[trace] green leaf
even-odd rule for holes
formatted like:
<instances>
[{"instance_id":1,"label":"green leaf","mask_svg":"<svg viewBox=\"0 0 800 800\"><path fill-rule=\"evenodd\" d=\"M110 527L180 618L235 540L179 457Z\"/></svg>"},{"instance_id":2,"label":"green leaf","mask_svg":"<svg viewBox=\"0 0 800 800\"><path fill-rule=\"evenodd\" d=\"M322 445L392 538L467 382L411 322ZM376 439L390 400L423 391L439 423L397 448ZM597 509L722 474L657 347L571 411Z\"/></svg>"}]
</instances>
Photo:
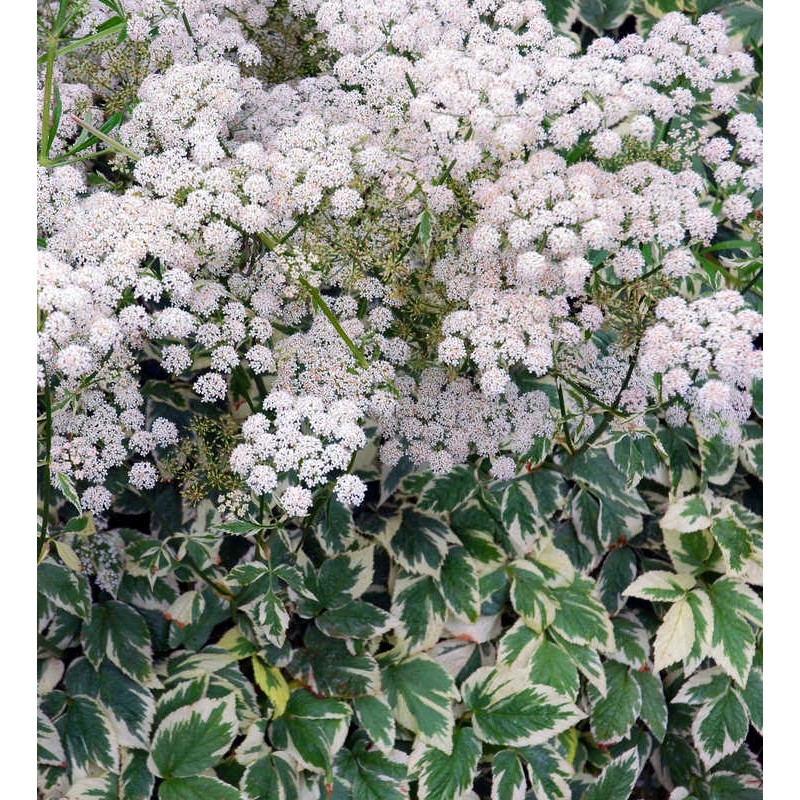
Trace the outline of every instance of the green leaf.
<instances>
[{"instance_id":1,"label":"green leaf","mask_svg":"<svg viewBox=\"0 0 800 800\"><path fill-rule=\"evenodd\" d=\"M570 727L585 716L570 700L549 687L530 685L527 669L483 667L474 672L462 685L463 701L473 713L473 727L478 738L487 743L518 747L540 744Z\"/></svg>"},{"instance_id":2,"label":"green leaf","mask_svg":"<svg viewBox=\"0 0 800 800\"><path fill-rule=\"evenodd\" d=\"M698 705L707 703L720 697L729 690L731 680L720 667L713 667L696 673L689 678L681 687L679 691L672 700L672 704L679 704Z\"/></svg>"},{"instance_id":3,"label":"green leaf","mask_svg":"<svg viewBox=\"0 0 800 800\"><path fill-rule=\"evenodd\" d=\"M70 787L63 800L116 800L119 796L118 775L108 773L100 777L86 777L76 780Z\"/></svg>"},{"instance_id":4,"label":"green leaf","mask_svg":"<svg viewBox=\"0 0 800 800\"><path fill-rule=\"evenodd\" d=\"M694 586L696 581L692 575L680 574L657 570L651 570L643 574L626 588L623 593L626 596L631 596L658 602L672 602L683 599Z\"/></svg>"},{"instance_id":5,"label":"green leaf","mask_svg":"<svg viewBox=\"0 0 800 800\"><path fill-rule=\"evenodd\" d=\"M532 561L525 559L517 559L508 566L508 570L512 578L510 598L514 609L531 629L537 632L541 632L552 623L555 618L557 609L557 602L541 571Z\"/></svg>"},{"instance_id":6,"label":"green leaf","mask_svg":"<svg viewBox=\"0 0 800 800\"><path fill-rule=\"evenodd\" d=\"M399 620L395 633L401 644L409 649L428 649L439 639L447 613L447 607L437 582L430 576L418 577L404 573L401 569L396 577L390 613L395 619Z\"/></svg>"},{"instance_id":7,"label":"green leaf","mask_svg":"<svg viewBox=\"0 0 800 800\"><path fill-rule=\"evenodd\" d=\"M89 618L91 611L91 590L86 577L47 559L37 566L37 591L59 608L85 620Z\"/></svg>"},{"instance_id":8,"label":"green leaf","mask_svg":"<svg viewBox=\"0 0 800 800\"><path fill-rule=\"evenodd\" d=\"M380 695L368 695L352 699L353 707L359 724L376 747L382 752L388 753L394 748L395 740L395 721L392 715L392 711L384 697Z\"/></svg>"},{"instance_id":9,"label":"green leaf","mask_svg":"<svg viewBox=\"0 0 800 800\"><path fill-rule=\"evenodd\" d=\"M606 609L596 597L594 584L591 580L582 576L577 576L573 584L565 587L554 587L552 590L558 604L558 609L552 624L555 630L570 642L589 645L601 650L613 649L613 628Z\"/></svg>"},{"instance_id":10,"label":"green leaf","mask_svg":"<svg viewBox=\"0 0 800 800\"><path fill-rule=\"evenodd\" d=\"M663 741L667 727L668 712L663 690L663 685L660 679L648 670L644 670L630 673L640 689L642 700L640 715L642 719L659 742Z\"/></svg>"},{"instance_id":11,"label":"green leaf","mask_svg":"<svg viewBox=\"0 0 800 800\"><path fill-rule=\"evenodd\" d=\"M756 730L761 734L763 730L763 671L759 668L753 668L750 672L745 688L742 692L742 696L748 711L751 723Z\"/></svg>"},{"instance_id":12,"label":"green leaf","mask_svg":"<svg viewBox=\"0 0 800 800\"><path fill-rule=\"evenodd\" d=\"M699 709L692 725L692 734L696 749L706 767L710 769L725 756L730 755L738 749L746 737L749 724L747 710L739 692L731 686L724 694Z\"/></svg>"},{"instance_id":13,"label":"green leaf","mask_svg":"<svg viewBox=\"0 0 800 800\"><path fill-rule=\"evenodd\" d=\"M751 624L762 625L762 611L761 600L745 583L729 577L721 577L707 590L713 612L713 629L710 652L719 665L743 688L746 684L755 651L755 637Z\"/></svg>"},{"instance_id":14,"label":"green leaf","mask_svg":"<svg viewBox=\"0 0 800 800\"><path fill-rule=\"evenodd\" d=\"M636 616L631 611L624 611L612 619L616 649L612 656L616 660L638 669L646 665L650 657L650 636L648 632Z\"/></svg>"},{"instance_id":15,"label":"green leaf","mask_svg":"<svg viewBox=\"0 0 800 800\"><path fill-rule=\"evenodd\" d=\"M629 797L638 777L640 767L638 750L633 748L614 759L603 771L595 783L583 795L582 800L621 800Z\"/></svg>"},{"instance_id":16,"label":"green leaf","mask_svg":"<svg viewBox=\"0 0 800 800\"><path fill-rule=\"evenodd\" d=\"M351 800L406 800L408 793L406 781L406 770L404 766L388 759L382 752L369 750L362 740L353 747L352 751L342 750L337 758L338 771L351 783Z\"/></svg>"},{"instance_id":17,"label":"green leaf","mask_svg":"<svg viewBox=\"0 0 800 800\"><path fill-rule=\"evenodd\" d=\"M747 574L748 563L755 553L754 533L741 517L733 514L726 514L724 505L711 523L711 533L720 549L725 565L727 573L736 576L746 578Z\"/></svg>"},{"instance_id":18,"label":"green leaf","mask_svg":"<svg viewBox=\"0 0 800 800\"><path fill-rule=\"evenodd\" d=\"M604 561L597 580L597 590L604 605L610 614L615 615L625 604L622 594L635 578L637 573L636 555L630 547L623 547L610 551Z\"/></svg>"},{"instance_id":19,"label":"green leaf","mask_svg":"<svg viewBox=\"0 0 800 800\"><path fill-rule=\"evenodd\" d=\"M416 574L438 577L443 562L448 550L448 545L459 543L454 535L442 521L432 516L422 514L406 506L403 510L399 526L392 532L392 525L387 529L385 538L386 548L395 560L407 571Z\"/></svg>"},{"instance_id":20,"label":"green leaf","mask_svg":"<svg viewBox=\"0 0 800 800\"><path fill-rule=\"evenodd\" d=\"M119 769L119 748L107 715L97 701L90 697L82 695L76 695L71 698L65 715L58 722L65 749L73 768L88 771L91 764L115 772Z\"/></svg>"},{"instance_id":21,"label":"green leaf","mask_svg":"<svg viewBox=\"0 0 800 800\"><path fill-rule=\"evenodd\" d=\"M594 686L589 688L589 695L592 703L591 724L592 732L598 742L604 744L620 741L628 735L642 708L642 694L638 683L632 676L628 666L612 661L604 663L607 689L605 696L601 696Z\"/></svg>"},{"instance_id":22,"label":"green leaf","mask_svg":"<svg viewBox=\"0 0 800 800\"><path fill-rule=\"evenodd\" d=\"M150 634L146 623L140 614L132 607L122 602L113 600L92 605L90 618L82 632L82 639L85 655L97 669L105 657L131 678L139 682L147 682L152 676L152 652Z\"/></svg>"},{"instance_id":23,"label":"green leaf","mask_svg":"<svg viewBox=\"0 0 800 800\"><path fill-rule=\"evenodd\" d=\"M492 760L492 771L493 779L491 800L520 800L525 796L526 782L521 762L513 750L502 750L495 755Z\"/></svg>"},{"instance_id":24,"label":"green leaf","mask_svg":"<svg viewBox=\"0 0 800 800\"><path fill-rule=\"evenodd\" d=\"M299 680L316 694L326 696L349 697L371 694L379 687L379 673L378 666L373 656L369 652L352 653L345 642L327 637L314 628L310 628L305 635L305 647L296 649L287 668Z\"/></svg>"},{"instance_id":25,"label":"green leaf","mask_svg":"<svg viewBox=\"0 0 800 800\"><path fill-rule=\"evenodd\" d=\"M461 464L443 475L435 476L424 488L417 504L419 508L432 511L436 513L448 513L453 511L473 494L478 485L474 470Z\"/></svg>"},{"instance_id":26,"label":"green leaf","mask_svg":"<svg viewBox=\"0 0 800 800\"><path fill-rule=\"evenodd\" d=\"M132 680L110 662L104 660L99 671L99 698L105 707L119 743L122 747L148 749L150 741L150 734L155 712L155 702L149 689Z\"/></svg>"},{"instance_id":27,"label":"green leaf","mask_svg":"<svg viewBox=\"0 0 800 800\"><path fill-rule=\"evenodd\" d=\"M574 0L543 0L546 15L548 19L556 28L566 22L569 18L569 14L574 4Z\"/></svg>"},{"instance_id":28,"label":"green leaf","mask_svg":"<svg viewBox=\"0 0 800 800\"><path fill-rule=\"evenodd\" d=\"M328 636L343 639L368 639L383 633L390 629L396 622L388 613L376 606L360 600L356 600L338 608L327 610L316 619L319 629Z\"/></svg>"},{"instance_id":29,"label":"green leaf","mask_svg":"<svg viewBox=\"0 0 800 800\"><path fill-rule=\"evenodd\" d=\"M58 731L46 714L39 710L37 714L37 763L63 767L66 763L66 757Z\"/></svg>"},{"instance_id":30,"label":"green leaf","mask_svg":"<svg viewBox=\"0 0 800 800\"><path fill-rule=\"evenodd\" d=\"M521 748L518 752L527 764L527 772L536 800L571 800L572 795L567 781L573 775L573 769L567 760L563 758L552 744L543 744L537 746Z\"/></svg>"},{"instance_id":31,"label":"green leaf","mask_svg":"<svg viewBox=\"0 0 800 800\"><path fill-rule=\"evenodd\" d=\"M151 800L154 783L154 777L147 767L147 753L143 751L124 750L121 758L120 789L120 796L126 800Z\"/></svg>"},{"instance_id":32,"label":"green leaf","mask_svg":"<svg viewBox=\"0 0 800 800\"><path fill-rule=\"evenodd\" d=\"M577 695L580 685L577 669L568 654L557 645L545 639L536 649L530 662L529 673L531 683L549 686L559 693L574 700Z\"/></svg>"},{"instance_id":33,"label":"green leaf","mask_svg":"<svg viewBox=\"0 0 800 800\"><path fill-rule=\"evenodd\" d=\"M182 778L196 775L217 764L230 748L238 732L238 726L233 693L218 699L205 698L177 709L165 717L158 727L153 737L148 766L153 773L163 778Z\"/></svg>"},{"instance_id":34,"label":"green leaf","mask_svg":"<svg viewBox=\"0 0 800 800\"><path fill-rule=\"evenodd\" d=\"M332 495L321 512L314 529L317 538L325 553L330 556L343 552L355 541L356 531L351 510L339 501Z\"/></svg>"},{"instance_id":35,"label":"green leaf","mask_svg":"<svg viewBox=\"0 0 800 800\"><path fill-rule=\"evenodd\" d=\"M330 609L341 607L358 598L369 588L373 580L374 546L364 548L340 554L325 561L320 568L316 586L312 588L321 606Z\"/></svg>"},{"instance_id":36,"label":"green leaf","mask_svg":"<svg viewBox=\"0 0 800 800\"><path fill-rule=\"evenodd\" d=\"M671 665L688 657L695 642L696 635L692 609L688 601L684 598L675 602L665 615L658 630L654 645L654 666L656 671L667 668Z\"/></svg>"},{"instance_id":37,"label":"green leaf","mask_svg":"<svg viewBox=\"0 0 800 800\"><path fill-rule=\"evenodd\" d=\"M242 800L297 800L298 796L297 777L297 772L293 764L280 753L269 753L248 765L240 781L240 787L243 795Z\"/></svg>"},{"instance_id":38,"label":"green leaf","mask_svg":"<svg viewBox=\"0 0 800 800\"><path fill-rule=\"evenodd\" d=\"M414 655L397 662L387 664L381 671L382 682L387 699L399 724L418 735L420 740L447 753L452 752L452 735L454 722L452 704L459 696L452 678L440 665L426 655Z\"/></svg>"},{"instance_id":39,"label":"green leaf","mask_svg":"<svg viewBox=\"0 0 800 800\"><path fill-rule=\"evenodd\" d=\"M236 788L214 777L198 775L178 778L172 778L165 781L159 786L159 800L241 800L239 792Z\"/></svg>"},{"instance_id":40,"label":"green leaf","mask_svg":"<svg viewBox=\"0 0 800 800\"><path fill-rule=\"evenodd\" d=\"M283 602L272 589L267 589L252 601L242 604L239 608L251 621L254 627L254 633L260 643L265 644L271 644L279 648L283 646L289 624L289 616Z\"/></svg>"},{"instance_id":41,"label":"green leaf","mask_svg":"<svg viewBox=\"0 0 800 800\"><path fill-rule=\"evenodd\" d=\"M660 522L662 529L674 530L683 533L688 533L705 529L711 525L712 512L707 494L692 494L684 497L670 504Z\"/></svg>"},{"instance_id":42,"label":"green leaf","mask_svg":"<svg viewBox=\"0 0 800 800\"><path fill-rule=\"evenodd\" d=\"M316 773L328 774L331 769L334 755L343 746L351 718L351 709L344 703L334 699L318 698L305 689L296 689L292 694L284 714L271 725L271 739L276 746L284 749L304 768Z\"/></svg>"},{"instance_id":43,"label":"green leaf","mask_svg":"<svg viewBox=\"0 0 800 800\"><path fill-rule=\"evenodd\" d=\"M451 798L459 798L472 787L482 748L471 727L459 727L454 731L452 753L449 755L436 748L422 742L418 742L409 759L409 772L419 778L418 791L419 800L445 800Z\"/></svg>"},{"instance_id":44,"label":"green leaf","mask_svg":"<svg viewBox=\"0 0 800 800\"><path fill-rule=\"evenodd\" d=\"M610 498L622 504L632 511L642 514L649 514L649 509L636 490L627 487L625 477L622 473L613 463L605 452L600 450L590 449L575 457L571 467L568 476L601 498Z\"/></svg>"},{"instance_id":45,"label":"green leaf","mask_svg":"<svg viewBox=\"0 0 800 800\"><path fill-rule=\"evenodd\" d=\"M440 578L441 584L441 592L451 612L457 617L472 622L476 622L480 614L480 598L478 574L474 564L463 547L455 547L450 549L442 566Z\"/></svg>"}]
</instances>

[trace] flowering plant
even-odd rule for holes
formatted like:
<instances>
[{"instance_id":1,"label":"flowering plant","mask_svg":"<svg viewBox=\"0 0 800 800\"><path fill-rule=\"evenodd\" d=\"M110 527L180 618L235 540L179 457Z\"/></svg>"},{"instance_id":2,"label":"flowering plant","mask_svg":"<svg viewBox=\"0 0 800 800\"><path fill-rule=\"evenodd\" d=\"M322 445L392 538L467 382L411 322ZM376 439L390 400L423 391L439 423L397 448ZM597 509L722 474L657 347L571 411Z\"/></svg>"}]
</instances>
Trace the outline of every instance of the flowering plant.
<instances>
[{"instance_id":1,"label":"flowering plant","mask_svg":"<svg viewBox=\"0 0 800 800\"><path fill-rule=\"evenodd\" d=\"M629 797L710 800L759 797L762 671L761 380L762 173L760 3L592 0L40 0L38 189L39 613L39 793L42 798L420 800L624 800Z\"/></svg>"}]
</instances>

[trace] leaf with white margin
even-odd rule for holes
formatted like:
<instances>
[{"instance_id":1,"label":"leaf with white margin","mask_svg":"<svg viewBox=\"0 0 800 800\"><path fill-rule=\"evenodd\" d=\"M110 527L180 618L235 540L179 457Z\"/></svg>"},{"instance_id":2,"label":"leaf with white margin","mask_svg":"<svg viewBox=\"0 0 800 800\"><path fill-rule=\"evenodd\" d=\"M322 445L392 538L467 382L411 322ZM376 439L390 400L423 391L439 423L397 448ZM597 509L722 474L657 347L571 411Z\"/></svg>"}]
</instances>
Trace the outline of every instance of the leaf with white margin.
<instances>
[{"instance_id":1,"label":"leaf with white margin","mask_svg":"<svg viewBox=\"0 0 800 800\"><path fill-rule=\"evenodd\" d=\"M569 586L574 582L575 574L575 568L567 553L557 547L550 537L542 537L527 556L529 560L533 561L550 586Z\"/></svg>"},{"instance_id":2,"label":"leaf with white margin","mask_svg":"<svg viewBox=\"0 0 800 800\"><path fill-rule=\"evenodd\" d=\"M91 591L89 583L86 577L50 560L46 560L37 566L37 591L57 607L85 620L89 619L91 606Z\"/></svg>"},{"instance_id":3,"label":"leaf with white margin","mask_svg":"<svg viewBox=\"0 0 800 800\"><path fill-rule=\"evenodd\" d=\"M543 637L531 658L528 668L531 683L546 685L575 701L580 687L580 682L577 669L571 658L561 647Z\"/></svg>"},{"instance_id":4,"label":"leaf with white margin","mask_svg":"<svg viewBox=\"0 0 800 800\"><path fill-rule=\"evenodd\" d=\"M627 665L612 661L604 663L604 668L608 690L605 696L601 696L593 686L588 689L592 707L591 718L591 731L599 743L606 744L619 741L627 736L639 715L642 705L642 694L638 684L633 678Z\"/></svg>"},{"instance_id":5,"label":"leaf with white margin","mask_svg":"<svg viewBox=\"0 0 800 800\"><path fill-rule=\"evenodd\" d=\"M615 660L627 664L635 669L645 666L650 661L650 636L647 630L635 614L629 610L625 610L612 619L616 649L610 656Z\"/></svg>"},{"instance_id":6,"label":"leaf with white margin","mask_svg":"<svg viewBox=\"0 0 800 800\"><path fill-rule=\"evenodd\" d=\"M710 530L704 530L688 533L684 533L664 528L663 533L664 545L676 572L683 574L701 574L709 570L715 551L715 543Z\"/></svg>"},{"instance_id":7,"label":"leaf with white margin","mask_svg":"<svg viewBox=\"0 0 800 800\"><path fill-rule=\"evenodd\" d=\"M112 773L97 777L88 777L79 779L72 784L64 797L64 800L115 800L119 797L118 776Z\"/></svg>"},{"instance_id":8,"label":"leaf with white margin","mask_svg":"<svg viewBox=\"0 0 800 800\"><path fill-rule=\"evenodd\" d=\"M415 744L409 757L408 768L410 775L418 777L418 800L441 800L460 797L472 787L482 748L471 727L460 727L454 730L452 752L448 754L419 740Z\"/></svg>"},{"instance_id":9,"label":"leaf with white margin","mask_svg":"<svg viewBox=\"0 0 800 800\"><path fill-rule=\"evenodd\" d=\"M537 566L525 559L517 559L508 566L512 579L510 595L512 604L515 610L526 624L535 631L541 632L554 621L557 609L557 604L544 576Z\"/></svg>"},{"instance_id":10,"label":"leaf with white margin","mask_svg":"<svg viewBox=\"0 0 800 800\"><path fill-rule=\"evenodd\" d=\"M710 654L721 667L742 687L746 684L755 651L755 637L750 623L762 626L762 604L760 598L745 583L730 577L721 577L709 588L708 593L713 613L713 632L711 638Z\"/></svg>"},{"instance_id":11,"label":"leaf with white margin","mask_svg":"<svg viewBox=\"0 0 800 800\"><path fill-rule=\"evenodd\" d=\"M699 705L709 702L723 695L728 689L730 685L730 677L719 667L713 667L701 671L690 677L682 686L671 702L680 704Z\"/></svg>"},{"instance_id":12,"label":"leaf with white margin","mask_svg":"<svg viewBox=\"0 0 800 800\"><path fill-rule=\"evenodd\" d=\"M474 643L457 639L446 639L438 642L425 653L442 667L456 680L462 671L476 652L477 647Z\"/></svg>"},{"instance_id":13,"label":"leaf with white margin","mask_svg":"<svg viewBox=\"0 0 800 800\"><path fill-rule=\"evenodd\" d=\"M149 630L144 619L133 607L119 601L112 600L92 605L89 622L85 624L81 636L85 655L97 670L105 656L131 678L142 683L149 681L152 676L152 650Z\"/></svg>"},{"instance_id":14,"label":"leaf with white margin","mask_svg":"<svg viewBox=\"0 0 800 800\"><path fill-rule=\"evenodd\" d=\"M712 521L711 498L710 492L703 494L695 494L686 496L670 504L660 522L662 530L666 529L684 533L689 533L706 529L710 527Z\"/></svg>"},{"instance_id":15,"label":"leaf with white margin","mask_svg":"<svg viewBox=\"0 0 800 800\"><path fill-rule=\"evenodd\" d=\"M364 738L355 742L351 750L344 749L339 752L336 761L336 773L350 784L350 793L346 796L354 800L404 800L408 795L407 772L405 764L376 750L371 750Z\"/></svg>"},{"instance_id":16,"label":"leaf with white margin","mask_svg":"<svg viewBox=\"0 0 800 800\"><path fill-rule=\"evenodd\" d=\"M337 700L326 698L317 698L304 688L293 691L283 715L272 723L271 738L276 747L283 749L305 769L316 773L329 774L334 757L344 744L352 713L348 705Z\"/></svg>"},{"instance_id":17,"label":"leaf with white margin","mask_svg":"<svg viewBox=\"0 0 800 800\"><path fill-rule=\"evenodd\" d=\"M733 753L739 748L746 737L749 725L747 710L739 692L732 686L723 695L701 707L692 724L692 733L695 746L706 768L711 768L724 757Z\"/></svg>"},{"instance_id":18,"label":"leaf with white margin","mask_svg":"<svg viewBox=\"0 0 800 800\"><path fill-rule=\"evenodd\" d=\"M696 580L692 575L672 573L658 570L654 570L645 573L638 578L623 591L623 595L660 602L673 602L682 598L695 586Z\"/></svg>"},{"instance_id":19,"label":"leaf with white margin","mask_svg":"<svg viewBox=\"0 0 800 800\"><path fill-rule=\"evenodd\" d=\"M159 800L241 800L241 795L235 787L217 778L203 775L198 775L168 779L159 786Z\"/></svg>"},{"instance_id":20,"label":"leaf with white margin","mask_svg":"<svg viewBox=\"0 0 800 800\"><path fill-rule=\"evenodd\" d=\"M284 753L272 752L265 755L248 765L240 781L241 800L298 800L297 771L295 766Z\"/></svg>"},{"instance_id":21,"label":"leaf with white margin","mask_svg":"<svg viewBox=\"0 0 800 800\"><path fill-rule=\"evenodd\" d=\"M742 693L743 699L747 707L751 724L759 733L763 733L763 673L760 668L754 667L750 672L746 685Z\"/></svg>"},{"instance_id":22,"label":"leaf with white margin","mask_svg":"<svg viewBox=\"0 0 800 800\"><path fill-rule=\"evenodd\" d=\"M447 753L452 752L452 736L454 724L452 702L460 697L453 679L445 669L426 655L418 654L384 666L381 671L382 682L387 699L399 724L418 735L422 741Z\"/></svg>"},{"instance_id":23,"label":"leaf with white margin","mask_svg":"<svg viewBox=\"0 0 800 800\"><path fill-rule=\"evenodd\" d=\"M375 746L380 752L389 753L394 748L395 740L395 721L388 703L382 695L368 695L352 699L352 703L358 722Z\"/></svg>"},{"instance_id":24,"label":"leaf with white margin","mask_svg":"<svg viewBox=\"0 0 800 800\"><path fill-rule=\"evenodd\" d=\"M695 626L691 607L685 598L674 603L665 615L657 632L654 645L654 667L656 671L664 669L688 656L695 641Z\"/></svg>"},{"instance_id":25,"label":"leaf with white margin","mask_svg":"<svg viewBox=\"0 0 800 800\"><path fill-rule=\"evenodd\" d=\"M256 638L264 644L269 643L279 648L283 646L289 624L289 615L281 599L271 589L266 591L255 599L239 607L240 611L247 615L253 624Z\"/></svg>"},{"instance_id":26,"label":"leaf with white margin","mask_svg":"<svg viewBox=\"0 0 800 800\"><path fill-rule=\"evenodd\" d=\"M218 699L203 698L194 703L179 708L165 717L154 734L147 767L155 774L165 778L194 776L217 764L230 748L238 732L238 723L233 693Z\"/></svg>"},{"instance_id":27,"label":"leaf with white margin","mask_svg":"<svg viewBox=\"0 0 800 800\"><path fill-rule=\"evenodd\" d=\"M433 516L420 513L409 507L403 509L399 525L388 525L381 542L394 559L407 571L416 574L438 577L450 544L460 544L457 538L444 522Z\"/></svg>"},{"instance_id":28,"label":"leaf with white margin","mask_svg":"<svg viewBox=\"0 0 800 800\"><path fill-rule=\"evenodd\" d=\"M167 613L166 618L177 623L181 627L197 622L201 617L205 608L205 599L202 593L195 591L189 591L181 594L172 604Z\"/></svg>"},{"instance_id":29,"label":"leaf with white margin","mask_svg":"<svg viewBox=\"0 0 800 800\"><path fill-rule=\"evenodd\" d=\"M314 589L319 604L325 608L338 608L358 598L368 590L373 583L374 559L374 546L370 545L363 548L347 551L325 561L320 568Z\"/></svg>"},{"instance_id":30,"label":"leaf with white margin","mask_svg":"<svg viewBox=\"0 0 800 800\"><path fill-rule=\"evenodd\" d=\"M623 753L607 765L594 784L589 787L582 797L582 800L621 800L629 798L637 779L641 767L637 747Z\"/></svg>"},{"instance_id":31,"label":"leaf with white margin","mask_svg":"<svg viewBox=\"0 0 800 800\"><path fill-rule=\"evenodd\" d=\"M518 750L519 755L526 763L526 771L532 787L533 795L537 800L571 800L572 796L568 781L573 776L573 769L568 760L564 758L552 744L525 747Z\"/></svg>"},{"instance_id":32,"label":"leaf with white margin","mask_svg":"<svg viewBox=\"0 0 800 800\"><path fill-rule=\"evenodd\" d=\"M585 716L570 700L549 687L531 684L528 671L515 668L482 667L474 672L462 685L463 701L472 712L473 727L478 738L487 743L518 747L540 744L570 727Z\"/></svg>"},{"instance_id":33,"label":"leaf with white margin","mask_svg":"<svg viewBox=\"0 0 800 800\"><path fill-rule=\"evenodd\" d=\"M99 686L99 697L115 730L120 745L124 747L148 749L150 742L150 735L155 713L155 701L150 690L126 676L123 672L108 661L104 661L98 672Z\"/></svg>"},{"instance_id":34,"label":"leaf with white margin","mask_svg":"<svg viewBox=\"0 0 800 800\"><path fill-rule=\"evenodd\" d=\"M662 742L666 734L668 718L668 711L661 680L647 669L632 672L631 676L638 685L642 696L642 703L640 713L641 719L648 727L658 741Z\"/></svg>"},{"instance_id":35,"label":"leaf with white margin","mask_svg":"<svg viewBox=\"0 0 800 800\"><path fill-rule=\"evenodd\" d=\"M115 772L119 769L119 747L112 727L105 711L95 699L84 695L75 695L71 699L65 715L59 721L63 745L76 774L87 774L93 765Z\"/></svg>"},{"instance_id":36,"label":"leaf with white margin","mask_svg":"<svg viewBox=\"0 0 800 800\"><path fill-rule=\"evenodd\" d=\"M559 606L552 624L553 629L566 639L576 644L584 644L605 652L612 652L614 648L613 628L607 611L597 595L594 581L581 575L576 575L574 582L568 586L557 586L551 589Z\"/></svg>"},{"instance_id":37,"label":"leaf with white margin","mask_svg":"<svg viewBox=\"0 0 800 800\"><path fill-rule=\"evenodd\" d=\"M526 781L522 764L514 750L502 750L495 755L492 760L492 771L493 779L491 793L491 800L524 800L526 788Z\"/></svg>"},{"instance_id":38,"label":"leaf with white margin","mask_svg":"<svg viewBox=\"0 0 800 800\"><path fill-rule=\"evenodd\" d=\"M37 763L58 766L63 766L66 762L66 756L58 732L50 719L40 710L37 710Z\"/></svg>"},{"instance_id":39,"label":"leaf with white margin","mask_svg":"<svg viewBox=\"0 0 800 800\"><path fill-rule=\"evenodd\" d=\"M691 608L695 631L695 640L689 655L684 659L685 671L688 675L699 667L703 659L709 656L714 622L713 611L709 597L704 589L696 588L687 594L685 599Z\"/></svg>"},{"instance_id":40,"label":"leaf with white margin","mask_svg":"<svg viewBox=\"0 0 800 800\"><path fill-rule=\"evenodd\" d=\"M463 547L458 546L450 549L442 565L440 574L441 590L443 596L451 613L456 616L472 623L476 622L480 614L481 601L480 597L478 573L476 565Z\"/></svg>"},{"instance_id":41,"label":"leaf with white margin","mask_svg":"<svg viewBox=\"0 0 800 800\"><path fill-rule=\"evenodd\" d=\"M536 632L526 625L523 619L519 619L504 634L498 644L497 659L498 663L523 668L527 668L534 653L543 640L542 635Z\"/></svg>"},{"instance_id":42,"label":"leaf with white margin","mask_svg":"<svg viewBox=\"0 0 800 800\"><path fill-rule=\"evenodd\" d=\"M447 606L437 583L431 576L417 576L400 571L395 581L390 610L391 616L399 621L395 629L395 633L399 642L409 651L429 649L440 638L447 613Z\"/></svg>"},{"instance_id":43,"label":"leaf with white margin","mask_svg":"<svg viewBox=\"0 0 800 800\"><path fill-rule=\"evenodd\" d=\"M579 671L591 684L597 688L601 695L605 695L607 690L606 685L605 673L598 653L591 647L570 642L552 631L548 631L549 635L553 641L567 653Z\"/></svg>"},{"instance_id":44,"label":"leaf with white margin","mask_svg":"<svg viewBox=\"0 0 800 800\"><path fill-rule=\"evenodd\" d=\"M448 617L444 626L444 633L463 641L478 644L488 642L496 638L500 633L502 629L500 614L480 616L474 623L464 622L452 616Z\"/></svg>"}]
</instances>

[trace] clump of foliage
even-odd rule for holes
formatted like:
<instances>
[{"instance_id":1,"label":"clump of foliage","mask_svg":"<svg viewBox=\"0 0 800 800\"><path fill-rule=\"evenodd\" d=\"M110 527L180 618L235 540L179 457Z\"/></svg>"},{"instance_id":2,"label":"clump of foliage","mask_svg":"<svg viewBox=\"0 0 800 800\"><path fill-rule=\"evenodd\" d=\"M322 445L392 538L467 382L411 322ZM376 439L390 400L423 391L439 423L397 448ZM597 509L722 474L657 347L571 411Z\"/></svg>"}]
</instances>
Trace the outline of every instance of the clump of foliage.
<instances>
[{"instance_id":1,"label":"clump of foliage","mask_svg":"<svg viewBox=\"0 0 800 800\"><path fill-rule=\"evenodd\" d=\"M208 800L522 800L752 800L761 796L762 682L762 196L760 3L717 0L401 0L50 0L39 3L39 267L38 786L41 799Z\"/></svg>"}]
</instances>

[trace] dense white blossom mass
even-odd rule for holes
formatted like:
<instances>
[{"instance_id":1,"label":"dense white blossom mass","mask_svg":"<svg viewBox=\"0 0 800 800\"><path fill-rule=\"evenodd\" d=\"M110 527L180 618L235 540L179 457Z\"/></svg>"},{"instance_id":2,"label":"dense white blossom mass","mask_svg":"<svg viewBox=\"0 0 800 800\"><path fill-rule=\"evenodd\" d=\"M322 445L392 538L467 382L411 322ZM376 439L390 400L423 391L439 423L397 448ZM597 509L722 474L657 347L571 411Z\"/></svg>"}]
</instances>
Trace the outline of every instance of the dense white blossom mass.
<instances>
[{"instance_id":1,"label":"dense white blossom mass","mask_svg":"<svg viewBox=\"0 0 800 800\"><path fill-rule=\"evenodd\" d=\"M271 85L257 77L262 54L251 31L266 21L272 4L263 0L126 0L128 38L147 47L149 65L130 113L117 131L123 151L112 158L124 181L88 182L85 161L39 168L39 222L39 385L52 395L51 479L68 476L81 488L83 506L99 514L110 506L109 474L122 467L138 491L156 486L158 458L177 443L181 433L169 419L147 417L145 360L186 384L200 404L224 403L241 371L258 378L257 401L230 459L230 469L256 497L267 496L291 517L310 514L315 489L330 484L342 504L362 503L367 486L351 472L356 455L375 434L387 469L406 457L441 474L474 455L490 458L493 477L512 478L537 438L551 438L567 412L574 436L592 434L591 402L618 406L632 417L653 410L673 425L694 424L700 436L735 441L751 410L753 381L761 375L760 317L737 291L697 292L703 269L696 255L726 226L756 226L762 171L761 131L755 117L737 105L736 83L754 73L750 57L732 47L721 16L707 14L695 26L680 14L666 14L646 37L598 38L582 54L572 39L555 33L538 3L491 0L295 0L292 13L312 17L332 56L330 73ZM103 123L89 87L58 76L63 111L49 155L64 153L81 131L70 115ZM551 390L561 378L580 385L589 400L560 407ZM109 14L103 2L92 0L75 36L91 35ZM620 296L637 310L638 337L620 312Z\"/></svg>"}]
</instances>

